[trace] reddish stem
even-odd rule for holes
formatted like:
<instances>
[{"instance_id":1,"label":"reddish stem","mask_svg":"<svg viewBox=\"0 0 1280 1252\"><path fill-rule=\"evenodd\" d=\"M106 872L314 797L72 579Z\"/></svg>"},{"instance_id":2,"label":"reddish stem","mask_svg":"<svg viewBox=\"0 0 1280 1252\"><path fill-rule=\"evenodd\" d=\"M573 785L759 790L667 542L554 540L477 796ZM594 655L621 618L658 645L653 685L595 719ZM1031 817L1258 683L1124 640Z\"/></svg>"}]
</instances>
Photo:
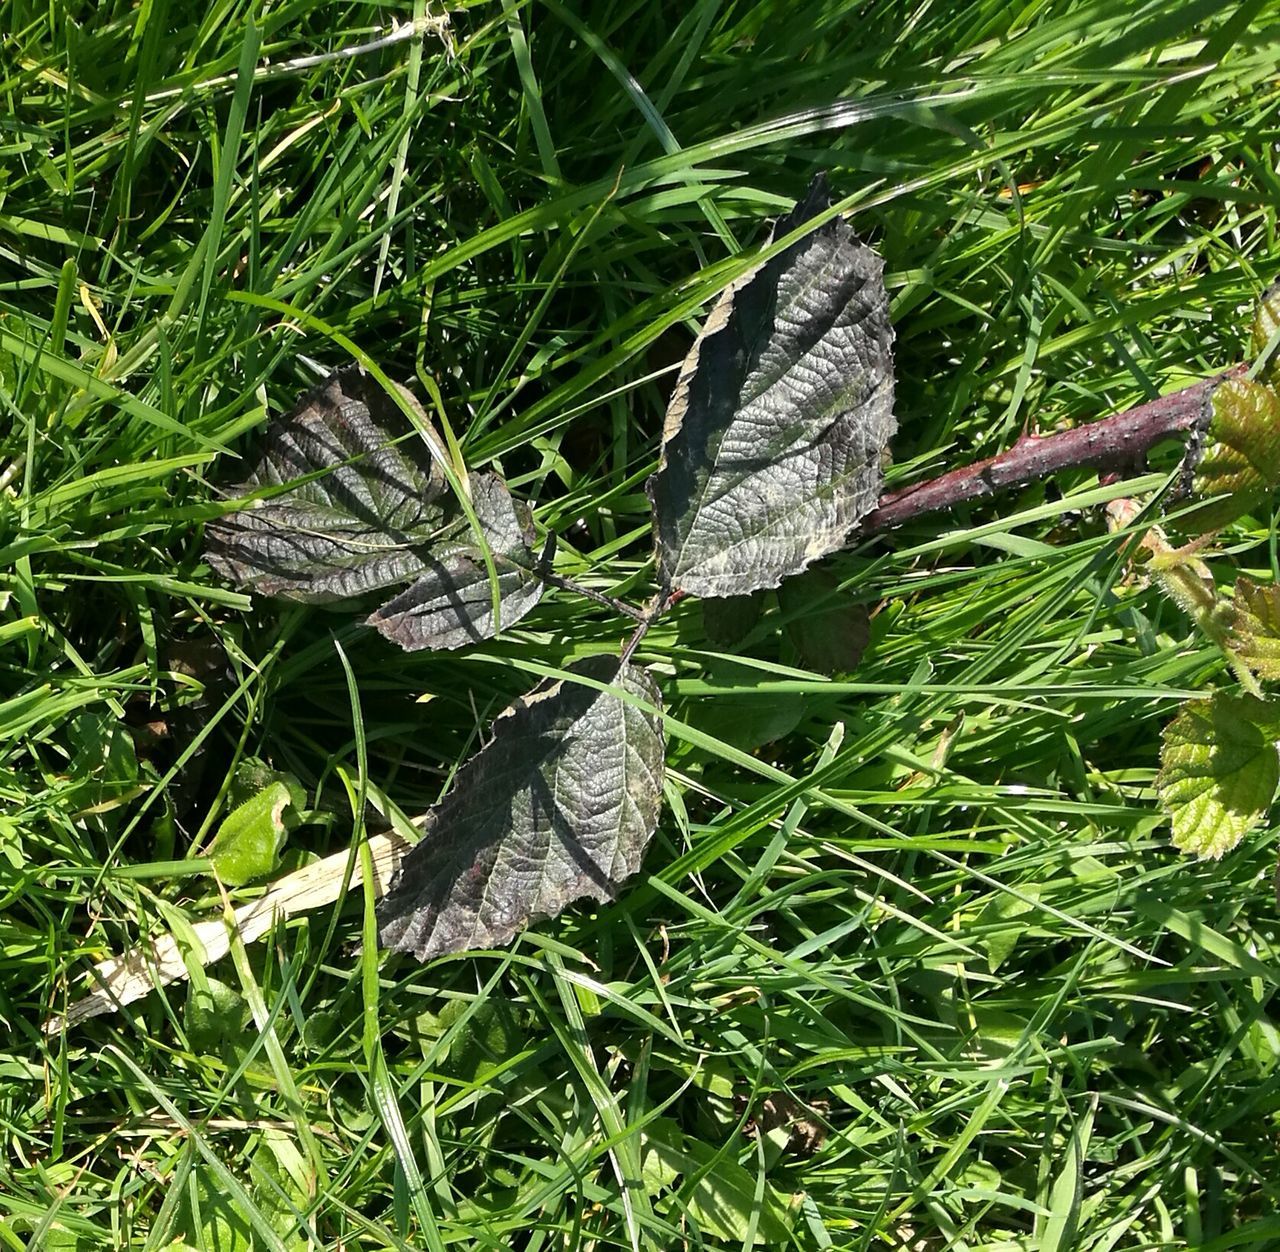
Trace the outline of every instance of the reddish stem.
<instances>
[{"instance_id":1,"label":"reddish stem","mask_svg":"<svg viewBox=\"0 0 1280 1252\"><path fill-rule=\"evenodd\" d=\"M1160 441L1182 432L1205 427L1211 393L1224 380L1241 375L1246 367L1239 366L1184 389L1137 406L1106 419L1048 436L1023 435L1013 446L1001 454L883 496L877 508L862 520L858 536L891 529L919 516L1030 483L1067 468L1094 467L1122 475L1144 467L1147 453Z\"/></svg>"}]
</instances>

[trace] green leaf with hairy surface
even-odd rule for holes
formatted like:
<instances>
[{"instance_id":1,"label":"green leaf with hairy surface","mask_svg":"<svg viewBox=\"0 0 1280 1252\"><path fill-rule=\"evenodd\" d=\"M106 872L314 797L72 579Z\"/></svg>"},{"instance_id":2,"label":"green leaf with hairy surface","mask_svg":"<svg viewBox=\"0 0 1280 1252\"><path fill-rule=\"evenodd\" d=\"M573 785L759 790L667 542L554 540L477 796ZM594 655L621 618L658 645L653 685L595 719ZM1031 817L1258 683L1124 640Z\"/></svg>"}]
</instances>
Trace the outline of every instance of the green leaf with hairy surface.
<instances>
[{"instance_id":1,"label":"green leaf with hairy surface","mask_svg":"<svg viewBox=\"0 0 1280 1252\"><path fill-rule=\"evenodd\" d=\"M664 751L659 692L643 670L600 656L576 665L570 673L609 687L602 689L569 679L546 683L515 702L494 722L491 742L461 768L448 795L431 811L423 838L408 856L378 911L380 941L389 948L414 953L419 959L505 944L533 920L554 916L576 898L611 899L618 884L637 871L656 825L661 804Z\"/></svg>"},{"instance_id":2,"label":"green leaf with hairy surface","mask_svg":"<svg viewBox=\"0 0 1280 1252\"><path fill-rule=\"evenodd\" d=\"M241 764L231 790L232 810L220 825L208 851L214 870L222 881L231 886L239 886L266 876L277 868L287 833L301 823L301 814L306 802L305 793L294 775L270 770L261 762L252 759Z\"/></svg>"},{"instance_id":3,"label":"green leaf with hairy surface","mask_svg":"<svg viewBox=\"0 0 1280 1252\"><path fill-rule=\"evenodd\" d=\"M1202 531L1215 530L1256 509L1270 490L1280 483L1280 397L1266 384L1245 379L1228 379L1215 388L1211 397L1212 414L1205 449L1194 474L1194 492L1199 497L1226 496L1194 514L1190 520Z\"/></svg>"},{"instance_id":4,"label":"green leaf with hairy surface","mask_svg":"<svg viewBox=\"0 0 1280 1252\"><path fill-rule=\"evenodd\" d=\"M480 543L438 464L446 456L416 402L402 389L420 419L415 429L385 390L357 369L342 369L304 395L292 411L270 429L254 472L232 494L253 497L249 504L206 526L206 556L216 572L259 594L315 604L344 602L417 578L415 586L377 611L369 622L405 648L454 648L495 634L492 586ZM531 524L527 509L515 504L499 475L478 473L470 477L473 507L496 565L502 626L513 624L538 602L542 585L532 576Z\"/></svg>"},{"instance_id":5,"label":"green leaf with hairy surface","mask_svg":"<svg viewBox=\"0 0 1280 1252\"><path fill-rule=\"evenodd\" d=\"M1271 286L1259 300L1251 330L1251 356L1259 363L1257 376L1259 380L1274 387L1280 382L1280 283Z\"/></svg>"},{"instance_id":6,"label":"green leaf with hairy surface","mask_svg":"<svg viewBox=\"0 0 1280 1252\"><path fill-rule=\"evenodd\" d=\"M847 592L841 592L839 580L828 570L810 570L804 575L786 580L778 593L786 634L802 664L809 669L829 675L849 673L856 668L868 644L870 632L869 612L864 604L851 601Z\"/></svg>"},{"instance_id":7,"label":"green leaf with hairy surface","mask_svg":"<svg viewBox=\"0 0 1280 1252\"><path fill-rule=\"evenodd\" d=\"M1204 859L1217 859L1236 845L1260 821L1271 804L1280 778L1280 762L1276 741L1280 728L1280 709L1249 695L1236 696L1218 693L1208 699L1190 702L1164 730L1160 773L1155 781L1161 805L1172 819L1174 845Z\"/></svg>"},{"instance_id":8,"label":"green leaf with hairy surface","mask_svg":"<svg viewBox=\"0 0 1280 1252\"><path fill-rule=\"evenodd\" d=\"M1280 584L1261 585L1242 577L1236 584L1234 599L1224 614L1227 624L1225 646L1234 657L1260 678L1267 680L1280 679Z\"/></svg>"},{"instance_id":9,"label":"green leaf with hairy surface","mask_svg":"<svg viewBox=\"0 0 1280 1252\"><path fill-rule=\"evenodd\" d=\"M654 508L658 573L663 588L709 597L734 596L778 586L781 580L843 545L852 529L878 502L883 454L894 430L892 340L882 262L839 217L814 230L725 289L683 365L666 418L659 468L648 487ZM771 239L781 239L821 213L832 201L821 178L794 211L776 223Z\"/></svg>"}]
</instances>

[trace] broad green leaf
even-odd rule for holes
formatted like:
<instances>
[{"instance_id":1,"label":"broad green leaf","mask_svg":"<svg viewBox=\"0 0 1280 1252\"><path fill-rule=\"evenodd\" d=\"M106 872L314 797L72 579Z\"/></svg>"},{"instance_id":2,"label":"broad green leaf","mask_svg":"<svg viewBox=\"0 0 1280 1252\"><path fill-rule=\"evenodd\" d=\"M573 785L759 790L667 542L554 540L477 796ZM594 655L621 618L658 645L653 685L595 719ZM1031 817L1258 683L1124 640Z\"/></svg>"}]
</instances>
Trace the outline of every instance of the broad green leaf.
<instances>
[{"instance_id":1,"label":"broad green leaf","mask_svg":"<svg viewBox=\"0 0 1280 1252\"><path fill-rule=\"evenodd\" d=\"M420 409L417 429L379 385L358 370L344 368L304 395L292 411L270 429L254 473L231 494L252 497L246 506L206 526L206 552L210 565L220 574L259 594L309 603L338 603L416 579L414 587L375 613L370 623L406 648L453 648L494 634L492 590L480 544L438 465L445 455ZM531 524L527 509L515 505L499 475L477 474L470 478L474 509L497 566L502 626L513 624L538 601L542 585L532 576Z\"/></svg>"},{"instance_id":2,"label":"broad green leaf","mask_svg":"<svg viewBox=\"0 0 1280 1252\"><path fill-rule=\"evenodd\" d=\"M1035 911L1040 894L1040 885L1033 883L1019 884L1017 896L1005 891L997 891L983 908L977 919L977 925L984 929L991 927L994 932L981 938L979 942L986 952L989 972L994 973L1013 952L1019 939L1026 936L1031 928L1026 921L1004 925Z\"/></svg>"},{"instance_id":3,"label":"broad green leaf","mask_svg":"<svg viewBox=\"0 0 1280 1252\"><path fill-rule=\"evenodd\" d=\"M1207 699L1190 702L1164 730L1160 773L1155 781L1161 805L1172 818L1174 845L1205 859L1217 859L1236 845L1260 821L1272 803L1280 776L1276 739L1280 726L1280 710L1252 696L1218 693Z\"/></svg>"},{"instance_id":4,"label":"broad green leaf","mask_svg":"<svg viewBox=\"0 0 1280 1252\"><path fill-rule=\"evenodd\" d=\"M439 544L425 560L425 570L416 582L370 615L367 622L405 650L455 648L490 637L496 632L492 609L491 585L483 555L468 529L449 542ZM514 501L500 476L488 474L471 475L473 507L486 533L498 574L502 626L507 626L523 617L540 599L543 584L530 572L530 546L535 538L528 508Z\"/></svg>"},{"instance_id":5,"label":"broad green leaf","mask_svg":"<svg viewBox=\"0 0 1280 1252\"><path fill-rule=\"evenodd\" d=\"M1223 499L1196 512L1191 520L1202 531L1217 529L1258 507L1271 489L1280 483L1280 397L1266 384L1245 379L1228 379L1213 390L1206 447L1194 474L1194 493L1201 497L1225 495Z\"/></svg>"},{"instance_id":6,"label":"broad green leaf","mask_svg":"<svg viewBox=\"0 0 1280 1252\"><path fill-rule=\"evenodd\" d=\"M306 795L293 775L271 771L260 762L252 760L241 764L231 796L232 810L219 826L208 852L217 876L226 884L236 886L264 877L276 869L288 831L299 824Z\"/></svg>"},{"instance_id":7,"label":"broad green leaf","mask_svg":"<svg viewBox=\"0 0 1280 1252\"><path fill-rule=\"evenodd\" d=\"M76 788L80 819L103 831L113 828L125 803L138 793L140 774L136 748L130 730L113 715L90 711L78 715L70 724L68 736L74 750L67 772Z\"/></svg>"},{"instance_id":8,"label":"broad green leaf","mask_svg":"<svg viewBox=\"0 0 1280 1252\"><path fill-rule=\"evenodd\" d=\"M193 983L189 986L184 1013L184 1027L188 1042L192 1048L200 1052L215 1053L229 1040L239 1037L249 1016L249 1008L237 989L209 976L201 987Z\"/></svg>"},{"instance_id":9,"label":"broad green leaf","mask_svg":"<svg viewBox=\"0 0 1280 1252\"><path fill-rule=\"evenodd\" d=\"M827 570L810 570L803 575L785 580L779 591L779 601L787 635L801 662L806 668L829 675L849 673L856 668L869 641L870 619L866 605L850 600L847 592L840 592L838 579Z\"/></svg>"},{"instance_id":10,"label":"broad green leaf","mask_svg":"<svg viewBox=\"0 0 1280 1252\"><path fill-rule=\"evenodd\" d=\"M674 1186L675 1180L684 1177L673 1212L684 1209L703 1234L741 1246L755 1221L752 1243L783 1247L791 1239L786 1205L776 1189L766 1181L760 1201L756 1199L757 1178L733 1158L700 1141L685 1136L676 1124L662 1117L647 1126L643 1141L642 1178L648 1191L655 1196Z\"/></svg>"},{"instance_id":11,"label":"broad green leaf","mask_svg":"<svg viewBox=\"0 0 1280 1252\"><path fill-rule=\"evenodd\" d=\"M1241 577L1236 584L1234 599L1225 614L1228 632L1225 644L1234 657L1260 678L1268 680L1280 679L1280 584L1261 585Z\"/></svg>"},{"instance_id":12,"label":"broad green leaf","mask_svg":"<svg viewBox=\"0 0 1280 1252\"><path fill-rule=\"evenodd\" d=\"M255 1252L254 1224L235 1198L225 1193L208 1170L197 1167L188 1174L178 1213L177 1228L189 1248L209 1252Z\"/></svg>"},{"instance_id":13,"label":"broad green leaf","mask_svg":"<svg viewBox=\"0 0 1280 1252\"><path fill-rule=\"evenodd\" d=\"M1261 382L1274 386L1280 382L1280 282L1267 290L1259 301L1251 331L1251 354L1256 362L1261 361L1257 376Z\"/></svg>"},{"instance_id":14,"label":"broad green leaf","mask_svg":"<svg viewBox=\"0 0 1280 1252\"><path fill-rule=\"evenodd\" d=\"M316 1186L313 1172L290 1136L277 1128L268 1128L260 1133L258 1146L252 1153L249 1174L253 1199L261 1215L281 1241L287 1252L303 1252L313 1245L305 1236L301 1215L308 1211L308 1198Z\"/></svg>"},{"instance_id":15,"label":"broad green leaf","mask_svg":"<svg viewBox=\"0 0 1280 1252\"><path fill-rule=\"evenodd\" d=\"M736 596L771 587L842 545L855 524L878 503L883 453L894 430L892 335L880 258L856 240L848 224L837 217L816 229L727 288L686 358L667 414L659 470L648 486L654 508L658 572L662 587L708 597ZM825 182L817 179L805 201L775 225L773 240L790 234L831 204Z\"/></svg>"},{"instance_id":16,"label":"broad green leaf","mask_svg":"<svg viewBox=\"0 0 1280 1252\"><path fill-rule=\"evenodd\" d=\"M379 910L380 941L389 948L415 953L419 959L504 944L535 919L555 916L572 901L584 897L610 900L618 884L637 871L656 824L661 804L664 748L660 718L634 702L660 707L658 690L642 670L600 656L577 665L573 673L625 693L627 697L568 679L543 685L510 706L494 723L491 742L461 768L448 795L431 811L425 835L406 859Z\"/></svg>"}]
</instances>

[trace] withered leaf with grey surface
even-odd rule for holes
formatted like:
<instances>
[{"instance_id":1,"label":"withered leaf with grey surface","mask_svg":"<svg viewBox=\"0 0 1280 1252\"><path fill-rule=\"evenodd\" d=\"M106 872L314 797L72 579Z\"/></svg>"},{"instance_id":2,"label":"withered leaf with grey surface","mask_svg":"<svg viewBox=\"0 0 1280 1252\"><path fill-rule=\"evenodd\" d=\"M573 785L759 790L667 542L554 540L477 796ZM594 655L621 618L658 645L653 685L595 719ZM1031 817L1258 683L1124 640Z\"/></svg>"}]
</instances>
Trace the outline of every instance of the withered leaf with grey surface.
<instances>
[{"instance_id":1,"label":"withered leaf with grey surface","mask_svg":"<svg viewBox=\"0 0 1280 1252\"><path fill-rule=\"evenodd\" d=\"M663 589L710 597L733 596L771 587L842 545L857 522L877 505L882 456L894 429L892 339L881 259L837 216L726 288L685 361L667 415L659 468L649 487L654 509L658 571ZM771 239L782 239L831 205L825 180L818 178L801 204L776 223Z\"/></svg>"},{"instance_id":2,"label":"withered leaf with grey surface","mask_svg":"<svg viewBox=\"0 0 1280 1252\"><path fill-rule=\"evenodd\" d=\"M456 648L497 633L493 618L491 583L482 553L469 529L450 541L439 543L425 559L425 570L414 583L368 616L368 623L406 650ZM512 555L522 562L532 559L530 546L535 538L529 509L513 499L499 475L473 473L471 480L473 506L490 546L498 579L502 625L521 619L539 600L543 585L523 563L517 564Z\"/></svg>"},{"instance_id":3,"label":"withered leaf with grey surface","mask_svg":"<svg viewBox=\"0 0 1280 1252\"><path fill-rule=\"evenodd\" d=\"M613 688L608 691L570 679L545 683L510 706L493 725L491 742L462 767L446 797L431 811L423 838L407 858L378 911L380 942L389 948L414 953L419 959L505 944L532 921L554 916L576 899L609 900L619 884L638 870L661 807L665 747L657 688L643 670L601 656L578 664L570 673Z\"/></svg>"},{"instance_id":4,"label":"withered leaf with grey surface","mask_svg":"<svg viewBox=\"0 0 1280 1252\"><path fill-rule=\"evenodd\" d=\"M270 427L253 473L231 493L255 498L206 527L206 555L213 569L241 586L264 595L317 604L347 601L416 579L414 586L376 611L369 622L404 648L455 648L495 633L491 581L481 545L439 466L446 456L418 405L404 392L420 419L416 428L378 383L354 367L337 371L301 397L294 409ZM502 479L493 473L470 475L473 507L490 551L498 584L501 626L510 626L537 603L542 585L533 573L532 526L527 508L513 501ZM416 612L399 602L416 593Z\"/></svg>"}]
</instances>

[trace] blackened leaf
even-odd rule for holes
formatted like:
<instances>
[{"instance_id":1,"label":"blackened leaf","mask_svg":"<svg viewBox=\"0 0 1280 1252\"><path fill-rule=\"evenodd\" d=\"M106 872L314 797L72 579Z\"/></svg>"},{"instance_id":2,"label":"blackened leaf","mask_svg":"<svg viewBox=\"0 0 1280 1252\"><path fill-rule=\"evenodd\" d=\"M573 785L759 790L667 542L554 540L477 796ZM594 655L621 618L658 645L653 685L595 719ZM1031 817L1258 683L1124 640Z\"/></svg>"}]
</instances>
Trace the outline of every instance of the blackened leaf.
<instances>
[{"instance_id":1,"label":"blackened leaf","mask_svg":"<svg viewBox=\"0 0 1280 1252\"><path fill-rule=\"evenodd\" d=\"M852 672L856 668L869 641L870 619L866 605L851 600L847 592L841 592L838 580L828 570L818 569L785 581L779 591L779 600L787 634L801 661L808 668L830 675Z\"/></svg>"},{"instance_id":2,"label":"blackened leaf","mask_svg":"<svg viewBox=\"0 0 1280 1252\"><path fill-rule=\"evenodd\" d=\"M881 260L837 217L728 287L716 305L684 364L667 415L659 468L649 488L654 507L659 575L664 588L710 597L737 595L772 586L842 545L859 519L877 505L882 457L894 428L892 338ZM824 180L816 180L806 200L774 226L774 240L793 231L831 204Z\"/></svg>"},{"instance_id":3,"label":"blackened leaf","mask_svg":"<svg viewBox=\"0 0 1280 1252\"><path fill-rule=\"evenodd\" d=\"M333 602L405 581L424 569L423 552L447 522L444 478L427 445L381 387L355 368L338 371L302 397L296 407L270 430L253 474L232 493L239 496L284 487L206 526L207 557L215 571L259 594L313 603Z\"/></svg>"},{"instance_id":4,"label":"blackened leaf","mask_svg":"<svg viewBox=\"0 0 1280 1252\"><path fill-rule=\"evenodd\" d=\"M258 467L234 494L255 496L248 505L206 527L207 555L214 570L258 593L311 603L342 602L414 579L419 581L379 609L369 621L405 649L452 648L483 639L520 619L539 599L543 585L533 576L532 525L527 507L514 503L500 475L470 475L472 506L493 562L501 613L495 621L493 585L484 550L439 467L446 454L410 395L403 392L420 417L417 430L378 384L355 368L336 372L301 399L295 409L269 431Z\"/></svg>"},{"instance_id":5,"label":"blackened leaf","mask_svg":"<svg viewBox=\"0 0 1280 1252\"><path fill-rule=\"evenodd\" d=\"M425 570L415 583L375 611L367 622L405 650L458 648L496 634L492 605L492 589L483 554L469 529L459 528L455 540L439 544L425 559ZM471 474L472 504L490 545L498 578L501 626L508 626L523 617L540 599L543 583L530 571L533 525L526 507L514 501L500 476L489 474Z\"/></svg>"},{"instance_id":6,"label":"blackened leaf","mask_svg":"<svg viewBox=\"0 0 1280 1252\"><path fill-rule=\"evenodd\" d=\"M750 595L726 597L702 600L701 605L704 628L709 641L718 647L731 648L741 643L757 624L765 607L766 593L758 592Z\"/></svg>"},{"instance_id":7,"label":"blackened leaf","mask_svg":"<svg viewBox=\"0 0 1280 1252\"><path fill-rule=\"evenodd\" d=\"M380 942L424 960L440 955L505 944L533 920L555 915L576 898L611 899L618 884L637 871L659 816L665 746L659 717L608 691L566 680L543 685L515 702L494 724L492 741L461 768L448 795L432 810L426 832L405 862L378 911ZM618 688L656 709L660 696L645 672L609 658L594 658L574 668L583 677Z\"/></svg>"}]
</instances>

